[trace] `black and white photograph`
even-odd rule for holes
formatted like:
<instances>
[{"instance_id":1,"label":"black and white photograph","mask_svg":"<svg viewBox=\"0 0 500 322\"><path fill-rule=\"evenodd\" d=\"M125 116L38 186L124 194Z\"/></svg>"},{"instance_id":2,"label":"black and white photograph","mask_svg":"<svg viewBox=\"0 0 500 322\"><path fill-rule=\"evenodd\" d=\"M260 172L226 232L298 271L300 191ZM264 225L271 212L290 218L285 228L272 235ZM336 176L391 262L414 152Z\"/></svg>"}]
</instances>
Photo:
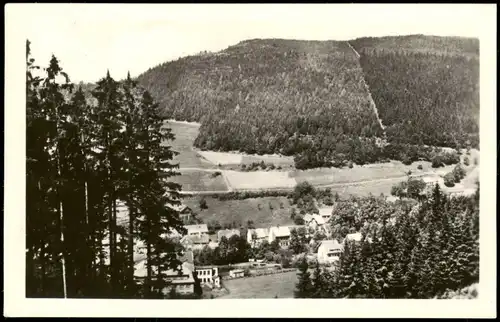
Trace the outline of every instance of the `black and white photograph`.
<instances>
[{"instance_id":1,"label":"black and white photograph","mask_svg":"<svg viewBox=\"0 0 500 322\"><path fill-rule=\"evenodd\" d=\"M424 313L428 317L446 317L445 308L462 317L496 317L496 5L421 4L308 4L10 4L6 5L5 194L4 281L14 285L6 287L7 316L138 316L208 316L368 317Z\"/></svg>"}]
</instances>

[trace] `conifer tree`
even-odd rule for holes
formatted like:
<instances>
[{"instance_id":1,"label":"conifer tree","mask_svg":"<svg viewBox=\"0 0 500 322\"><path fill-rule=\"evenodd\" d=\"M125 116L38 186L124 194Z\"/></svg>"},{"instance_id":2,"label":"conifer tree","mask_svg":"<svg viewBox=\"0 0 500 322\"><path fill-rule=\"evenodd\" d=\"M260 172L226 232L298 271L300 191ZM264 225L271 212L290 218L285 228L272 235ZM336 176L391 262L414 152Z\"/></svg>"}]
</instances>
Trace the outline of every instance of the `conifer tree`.
<instances>
[{"instance_id":1,"label":"conifer tree","mask_svg":"<svg viewBox=\"0 0 500 322\"><path fill-rule=\"evenodd\" d=\"M310 274L308 270L309 266L306 259L302 258L299 263L298 268L299 271L298 276L298 281L294 295L295 298L311 298L313 286L310 278Z\"/></svg>"}]
</instances>

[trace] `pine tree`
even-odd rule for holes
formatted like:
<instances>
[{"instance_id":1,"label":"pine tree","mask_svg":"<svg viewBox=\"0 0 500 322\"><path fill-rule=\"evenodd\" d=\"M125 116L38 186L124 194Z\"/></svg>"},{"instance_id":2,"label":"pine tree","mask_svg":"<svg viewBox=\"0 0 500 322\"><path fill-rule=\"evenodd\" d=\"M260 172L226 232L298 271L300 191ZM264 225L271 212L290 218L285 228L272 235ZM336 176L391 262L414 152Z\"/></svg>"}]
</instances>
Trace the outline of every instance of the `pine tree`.
<instances>
[{"instance_id":1,"label":"pine tree","mask_svg":"<svg viewBox=\"0 0 500 322\"><path fill-rule=\"evenodd\" d=\"M298 276L298 281L294 295L295 298L310 298L312 295L313 286L310 277L310 273L308 272L309 266L306 259L302 258L298 266L299 271Z\"/></svg>"}]
</instances>

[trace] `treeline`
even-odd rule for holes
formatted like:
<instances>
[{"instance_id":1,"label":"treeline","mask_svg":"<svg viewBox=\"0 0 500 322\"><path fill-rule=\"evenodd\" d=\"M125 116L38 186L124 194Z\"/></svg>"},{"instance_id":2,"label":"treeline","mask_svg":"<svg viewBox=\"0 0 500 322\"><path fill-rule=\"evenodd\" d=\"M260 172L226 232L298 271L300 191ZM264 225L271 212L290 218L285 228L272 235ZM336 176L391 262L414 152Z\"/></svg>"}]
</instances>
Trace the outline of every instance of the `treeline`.
<instances>
[{"instance_id":1,"label":"treeline","mask_svg":"<svg viewBox=\"0 0 500 322\"><path fill-rule=\"evenodd\" d=\"M361 53L361 63L347 42L321 41L299 41L274 39L245 41L220 52L183 58L156 66L138 77L138 81L158 100L166 115L172 119L202 122L195 144L200 149L263 154L277 153L294 157L297 169L321 167L341 167L353 162L359 165L392 159L407 161L420 158L430 159L423 144L455 147L468 145L478 146L478 63L472 50L474 43L461 45L462 39L435 37L418 36L414 39L402 38L402 53L375 51L374 46L365 39L351 42ZM385 147L383 131L370 104L369 95L363 83L366 77L383 123L388 126L387 134L392 147ZM384 39L383 48L395 41ZM440 54L452 51L453 55ZM460 55L460 49L468 55ZM362 51L363 45L370 49Z\"/></svg>"},{"instance_id":2,"label":"treeline","mask_svg":"<svg viewBox=\"0 0 500 322\"><path fill-rule=\"evenodd\" d=\"M383 40L373 41L362 40L354 41L353 46L361 53L360 62L367 82L386 131L389 142L398 143L408 143L418 145L443 146L455 148L466 147L479 147L479 43L470 39L451 38L448 42L436 43L431 36L427 44L424 39L413 39L420 49L408 44L412 41Z\"/></svg>"},{"instance_id":3,"label":"treeline","mask_svg":"<svg viewBox=\"0 0 500 322\"><path fill-rule=\"evenodd\" d=\"M352 216L341 216L347 223L337 222L333 224L347 227L353 224L373 221L378 227L372 231L365 231L361 243L347 242L338 264L331 271L316 265L311 275L308 262L304 261L298 266L300 271L295 298L430 298L445 296L451 291L458 290L475 283L479 282L479 186L475 195L468 197L459 197L451 198L444 195L437 184L427 198L415 206L391 204L373 200L367 202L366 211L350 212Z\"/></svg>"},{"instance_id":4,"label":"treeline","mask_svg":"<svg viewBox=\"0 0 500 322\"><path fill-rule=\"evenodd\" d=\"M55 57L52 57L47 68L37 66L30 52L30 42L26 43L26 133L27 139L26 160L26 297L55 297L116 298L159 297L164 285L164 271L171 267L177 267L179 249L164 236L172 229L185 232L175 208L170 207L180 203L178 193L180 186L167 181L169 177L176 174L176 166L169 162L175 154L162 142L175 139L169 129L163 128L163 120L159 113L159 108L148 92L139 87L129 77L121 82L115 81L108 73L87 93L75 88ZM145 246L147 273L143 289L134 280L134 250L140 240ZM127 227L117 226L117 208L124 203L129 215Z\"/></svg>"}]
</instances>

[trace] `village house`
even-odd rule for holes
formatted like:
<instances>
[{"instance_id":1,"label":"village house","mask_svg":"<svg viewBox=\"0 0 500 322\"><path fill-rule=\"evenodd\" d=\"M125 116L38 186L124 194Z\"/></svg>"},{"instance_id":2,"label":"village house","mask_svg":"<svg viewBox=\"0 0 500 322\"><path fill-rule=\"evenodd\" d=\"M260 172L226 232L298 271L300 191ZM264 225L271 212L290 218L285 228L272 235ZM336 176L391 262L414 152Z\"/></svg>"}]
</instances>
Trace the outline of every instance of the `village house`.
<instances>
[{"instance_id":1,"label":"village house","mask_svg":"<svg viewBox=\"0 0 500 322\"><path fill-rule=\"evenodd\" d=\"M330 264L338 260L339 260L341 254L343 250L343 245L336 240L323 240L318 248L317 255L318 263L323 264Z\"/></svg>"},{"instance_id":2,"label":"village house","mask_svg":"<svg viewBox=\"0 0 500 322\"><path fill-rule=\"evenodd\" d=\"M182 263L178 269L170 269L164 272L167 285L161 292L165 295L167 295L173 287L178 294L194 294L194 286L195 282L193 274L194 268L192 252L188 251L183 255L179 259ZM144 282L147 276L146 256L142 254L134 254L134 276L140 285ZM158 272L154 271L155 275Z\"/></svg>"},{"instance_id":3,"label":"village house","mask_svg":"<svg viewBox=\"0 0 500 322\"><path fill-rule=\"evenodd\" d=\"M189 222L191 220L192 216L192 212L191 208L186 205L181 205L177 207L175 207L176 209L179 213L179 217L182 221L185 224Z\"/></svg>"},{"instance_id":4,"label":"village house","mask_svg":"<svg viewBox=\"0 0 500 322\"><path fill-rule=\"evenodd\" d=\"M222 237L226 237L228 240L233 236L235 235L240 236L240 230L236 229L226 229L222 230L219 230L217 233L217 240L219 243Z\"/></svg>"},{"instance_id":5,"label":"village house","mask_svg":"<svg viewBox=\"0 0 500 322\"><path fill-rule=\"evenodd\" d=\"M187 231L187 235L181 239L181 244L187 249L201 249L210 243L208 232L208 228L206 224L200 224L198 225L186 225L185 227Z\"/></svg>"},{"instance_id":6,"label":"village house","mask_svg":"<svg viewBox=\"0 0 500 322\"><path fill-rule=\"evenodd\" d=\"M319 217L320 215L323 219L325 223L328 223L330 219L332 216L333 211L333 207L323 207L318 209L319 211Z\"/></svg>"},{"instance_id":7,"label":"village house","mask_svg":"<svg viewBox=\"0 0 500 322\"><path fill-rule=\"evenodd\" d=\"M209 233L208 228L206 224L199 224L195 225L185 225L185 229L187 230L187 235L190 236L200 236L207 235L207 238Z\"/></svg>"},{"instance_id":8,"label":"village house","mask_svg":"<svg viewBox=\"0 0 500 322\"><path fill-rule=\"evenodd\" d=\"M279 242L280 247L287 248L289 245L290 239L290 235L291 233L289 227L285 226L274 226L270 228L269 233L269 243L271 243L275 240L278 240Z\"/></svg>"},{"instance_id":9,"label":"village house","mask_svg":"<svg viewBox=\"0 0 500 322\"><path fill-rule=\"evenodd\" d=\"M201 284L203 285L207 285L211 287L215 287L219 288L220 286L220 277L218 273L218 268L215 266L199 266L195 269L198 279L199 279Z\"/></svg>"},{"instance_id":10,"label":"village house","mask_svg":"<svg viewBox=\"0 0 500 322\"><path fill-rule=\"evenodd\" d=\"M269 229L265 228L258 228L256 229L248 229L247 234L247 241L251 246L253 248L260 246L260 245L264 240L268 240L269 238Z\"/></svg>"},{"instance_id":11,"label":"village house","mask_svg":"<svg viewBox=\"0 0 500 322\"><path fill-rule=\"evenodd\" d=\"M325 220L320 215L316 214L306 214L303 219L306 226L306 227L311 228L316 231L316 230L320 230L326 231L325 226Z\"/></svg>"},{"instance_id":12,"label":"village house","mask_svg":"<svg viewBox=\"0 0 500 322\"><path fill-rule=\"evenodd\" d=\"M196 235L190 236L191 235L186 235L180 241L184 248L188 250L202 249L210 244L209 236L207 235L199 235L201 236Z\"/></svg>"}]
</instances>

